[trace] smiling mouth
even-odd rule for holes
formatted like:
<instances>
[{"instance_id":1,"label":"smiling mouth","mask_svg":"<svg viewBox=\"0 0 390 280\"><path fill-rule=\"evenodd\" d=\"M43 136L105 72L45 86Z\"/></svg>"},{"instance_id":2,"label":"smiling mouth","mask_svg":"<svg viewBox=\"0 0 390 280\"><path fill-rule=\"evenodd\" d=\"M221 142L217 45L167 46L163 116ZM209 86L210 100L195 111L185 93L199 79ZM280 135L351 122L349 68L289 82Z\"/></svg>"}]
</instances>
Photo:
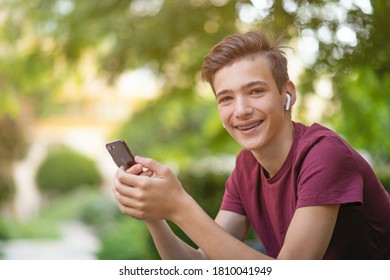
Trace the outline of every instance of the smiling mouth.
<instances>
[{"instance_id":1,"label":"smiling mouth","mask_svg":"<svg viewBox=\"0 0 390 280\"><path fill-rule=\"evenodd\" d=\"M234 127L237 129L242 131L246 131L258 126L262 124L263 121L259 121L257 122L251 123L246 125L236 126Z\"/></svg>"}]
</instances>

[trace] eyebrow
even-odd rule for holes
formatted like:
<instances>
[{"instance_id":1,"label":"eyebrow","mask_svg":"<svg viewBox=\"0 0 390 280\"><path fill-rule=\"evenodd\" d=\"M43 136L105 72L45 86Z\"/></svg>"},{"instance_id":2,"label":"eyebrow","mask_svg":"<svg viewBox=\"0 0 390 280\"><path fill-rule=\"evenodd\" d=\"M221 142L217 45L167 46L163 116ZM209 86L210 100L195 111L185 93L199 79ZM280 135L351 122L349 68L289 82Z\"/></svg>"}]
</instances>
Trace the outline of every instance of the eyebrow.
<instances>
[{"instance_id":1,"label":"eyebrow","mask_svg":"<svg viewBox=\"0 0 390 280\"><path fill-rule=\"evenodd\" d=\"M258 80L254 81L252 81L248 83L241 86L240 88L241 90L252 87L253 86L257 85L261 85L268 86L268 84L266 82ZM224 89L216 93L216 97L226 94L233 91L234 90L228 89Z\"/></svg>"}]
</instances>

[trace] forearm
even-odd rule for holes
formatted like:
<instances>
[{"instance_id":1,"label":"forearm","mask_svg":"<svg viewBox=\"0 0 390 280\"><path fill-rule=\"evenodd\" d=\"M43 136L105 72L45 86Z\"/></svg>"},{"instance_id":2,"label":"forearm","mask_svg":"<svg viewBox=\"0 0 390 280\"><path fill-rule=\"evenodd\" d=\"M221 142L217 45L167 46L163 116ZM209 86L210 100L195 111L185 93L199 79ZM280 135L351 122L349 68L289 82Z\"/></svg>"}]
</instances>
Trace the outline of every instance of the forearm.
<instances>
[{"instance_id":1,"label":"forearm","mask_svg":"<svg viewBox=\"0 0 390 280\"><path fill-rule=\"evenodd\" d=\"M145 221L146 224L150 232L156 247L162 259L203 259L206 257L205 254L200 251L195 249L187 244L175 235L169 226L166 221L160 220L155 220L151 221Z\"/></svg>"},{"instance_id":2,"label":"forearm","mask_svg":"<svg viewBox=\"0 0 390 280\"><path fill-rule=\"evenodd\" d=\"M244 243L227 232L221 227L209 216L202 209L191 197L182 206L185 211L178 211L173 218L173 220L191 239L210 259L273 259L251 248Z\"/></svg>"}]
</instances>

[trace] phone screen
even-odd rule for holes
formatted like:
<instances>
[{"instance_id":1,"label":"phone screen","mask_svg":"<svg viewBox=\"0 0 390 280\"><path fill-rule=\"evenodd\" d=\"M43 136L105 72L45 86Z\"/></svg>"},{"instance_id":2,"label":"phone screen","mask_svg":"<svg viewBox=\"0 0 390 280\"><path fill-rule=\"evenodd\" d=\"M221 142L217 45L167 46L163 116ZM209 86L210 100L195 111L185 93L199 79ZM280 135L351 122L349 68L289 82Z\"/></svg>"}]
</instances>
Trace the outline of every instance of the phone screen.
<instances>
[{"instance_id":1,"label":"phone screen","mask_svg":"<svg viewBox=\"0 0 390 280\"><path fill-rule=\"evenodd\" d=\"M134 165L135 163L134 157L124 140L119 140L106 144L106 148L107 150L110 154L115 163L118 167L124 166L127 169Z\"/></svg>"}]
</instances>

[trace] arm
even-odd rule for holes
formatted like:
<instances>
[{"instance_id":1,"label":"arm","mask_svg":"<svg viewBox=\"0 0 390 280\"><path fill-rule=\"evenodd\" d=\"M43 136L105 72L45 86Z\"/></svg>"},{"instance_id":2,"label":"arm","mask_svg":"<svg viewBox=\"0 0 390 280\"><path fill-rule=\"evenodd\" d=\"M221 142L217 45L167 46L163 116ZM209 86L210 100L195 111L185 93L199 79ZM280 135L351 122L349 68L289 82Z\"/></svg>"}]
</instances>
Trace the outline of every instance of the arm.
<instances>
[{"instance_id":1,"label":"arm","mask_svg":"<svg viewBox=\"0 0 390 280\"><path fill-rule=\"evenodd\" d=\"M208 259L208 256L200 249L196 250L177 237L172 231L166 222L161 220L145 221L145 222L152 236L157 249L162 259ZM236 238L242 241L245 239L249 230L249 223L246 217L232 212L224 211L220 211L214 221L223 228L223 229Z\"/></svg>"},{"instance_id":2,"label":"arm","mask_svg":"<svg viewBox=\"0 0 390 280\"><path fill-rule=\"evenodd\" d=\"M187 244L175 235L175 234L170 228L166 221L162 220L154 220L152 221L145 221L157 249L162 260L163 259L206 259L206 255L201 251L195 249Z\"/></svg>"},{"instance_id":3,"label":"arm","mask_svg":"<svg viewBox=\"0 0 390 280\"><path fill-rule=\"evenodd\" d=\"M210 259L272 259L249 247L236 238L242 238L241 234L230 234L223 228L229 228L229 224L212 220L191 197L185 192L177 178L170 169L152 160L138 158L139 163L153 171L157 176L152 178L127 174L122 170L118 170L116 188L118 194L119 207L123 213L132 217L144 220L167 219L177 224L201 249ZM322 258L331 238L338 212L339 206L335 205L323 206L304 207L297 209L287 233L283 247L278 258L302 258L306 259L317 258Z\"/></svg>"},{"instance_id":4,"label":"arm","mask_svg":"<svg viewBox=\"0 0 390 280\"><path fill-rule=\"evenodd\" d=\"M339 205L325 205L321 206L304 207L297 209L290 225L281 252L276 259L322 259L329 244L335 225L339 209ZM179 227L201 248L213 259L272 259L265 255L250 248L232 236L225 233L218 225L214 224L203 215L201 209L197 205L193 205L192 209L178 216L175 220ZM191 220L191 223L186 222Z\"/></svg>"},{"instance_id":5,"label":"arm","mask_svg":"<svg viewBox=\"0 0 390 280\"><path fill-rule=\"evenodd\" d=\"M287 232L283 246L279 254L278 259L322 259L330 242L336 222L339 209L339 205L324 205L320 206L311 206L299 208L295 211L294 215Z\"/></svg>"},{"instance_id":6,"label":"arm","mask_svg":"<svg viewBox=\"0 0 390 280\"><path fill-rule=\"evenodd\" d=\"M245 218L247 225L246 229L240 233L240 228L238 227L231 228L229 224L219 224L213 221L203 210L199 205L191 201L185 202L183 200L183 205L187 205L182 209L186 209L185 213L178 212L177 215L173 216L172 221L178 225L205 253L210 259L269 259L271 258L251 248L242 242L248 234L249 224L247 218ZM225 227L236 233L236 235L229 234L223 227ZM232 212L225 211L221 211L222 215ZM240 215L236 214L232 214L239 217ZM240 234L242 234L240 239Z\"/></svg>"}]
</instances>

